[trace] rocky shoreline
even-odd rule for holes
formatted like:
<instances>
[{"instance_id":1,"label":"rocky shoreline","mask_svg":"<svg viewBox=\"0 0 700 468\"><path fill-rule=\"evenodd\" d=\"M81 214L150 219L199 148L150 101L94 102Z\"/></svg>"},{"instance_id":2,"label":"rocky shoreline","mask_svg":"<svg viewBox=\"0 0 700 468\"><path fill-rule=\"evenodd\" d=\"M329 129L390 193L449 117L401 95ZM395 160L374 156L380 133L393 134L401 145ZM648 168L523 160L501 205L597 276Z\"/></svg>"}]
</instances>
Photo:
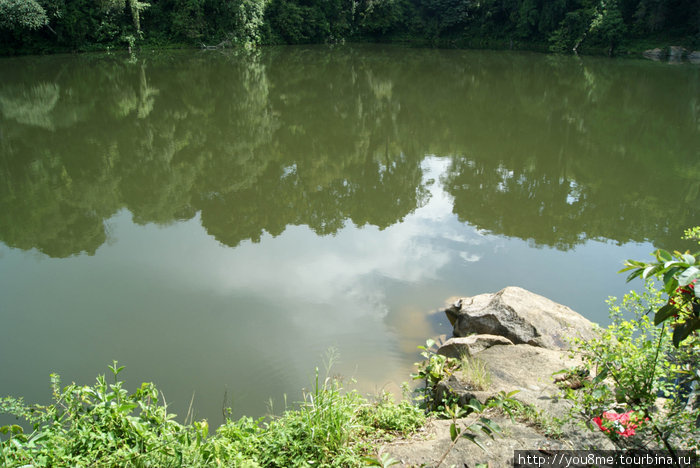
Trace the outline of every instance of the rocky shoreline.
<instances>
[{"instance_id":1,"label":"rocky shoreline","mask_svg":"<svg viewBox=\"0 0 700 468\"><path fill-rule=\"evenodd\" d=\"M700 64L700 51L690 51L680 46L669 46L669 47L649 49L643 52L643 57L654 61L663 61L665 60L671 63L679 63L685 60L695 64Z\"/></svg>"},{"instance_id":2,"label":"rocky shoreline","mask_svg":"<svg viewBox=\"0 0 700 468\"><path fill-rule=\"evenodd\" d=\"M529 420L512 420L508 415L494 414L488 416L501 427L503 433L493 439L484 438L485 450L466 440L459 441L451 450L441 466L473 467L481 463L494 468L512 466L514 450L597 449L613 450L615 445L601 432L587 431L571 421L569 416L570 402L559 398L561 391L553 375L558 371L577 367L581 362L568 352L570 339L576 337L587 339L593 336L596 325L567 307L518 287L508 287L496 293L458 299L444 311L454 328L454 336L440 345L437 353L450 357L471 357L483 362L491 378L487 389L476 389L461 370L438 382L436 389L440 398L450 397L465 406L473 397L482 403L501 392L519 391L514 397L545 418L557 422L558 427L555 435ZM398 440L383 446L380 452L389 454L405 467L434 466L451 444L449 428L452 420L430 420L423 430L411 438Z\"/></svg>"}]
</instances>

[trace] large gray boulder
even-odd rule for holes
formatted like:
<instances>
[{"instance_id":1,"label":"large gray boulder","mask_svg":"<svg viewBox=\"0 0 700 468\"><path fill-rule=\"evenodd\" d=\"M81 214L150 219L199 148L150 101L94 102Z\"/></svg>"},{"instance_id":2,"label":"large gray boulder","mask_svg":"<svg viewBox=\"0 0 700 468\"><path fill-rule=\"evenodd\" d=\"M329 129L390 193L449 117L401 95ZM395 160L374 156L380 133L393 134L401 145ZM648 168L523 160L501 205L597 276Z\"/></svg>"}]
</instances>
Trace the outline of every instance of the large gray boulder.
<instances>
[{"instance_id":1,"label":"large gray boulder","mask_svg":"<svg viewBox=\"0 0 700 468\"><path fill-rule=\"evenodd\" d=\"M435 386L433 396L436 401L453 401L464 407L473 399L484 402L500 393L517 391L514 397L530 407L530 418L512 420L505 415L493 414L486 415L503 428L503 434L494 440L484 437L478 438L487 450L482 450L469 441L461 439L453 446L450 436L450 421L431 420L423 432L410 440L400 439L386 445L380 450L399 460L402 466L474 466L479 463L489 463L492 467L513 466L513 450L582 450L586 449L613 450L614 446L602 432L582 430L569 416L571 402L561 398L561 390L555 381L563 378L555 375L559 370L580 368L581 360L569 355L565 338L576 336L586 339L593 337L595 325L569 308L521 288L508 287L498 292L460 299L445 311L454 328L454 336L437 351L447 356L480 360L484 368L463 368L446 377ZM472 415L460 421L462 427L472 422L478 416ZM558 383L575 389L573 380L566 379ZM583 373L581 379L591 378Z\"/></svg>"},{"instance_id":2,"label":"large gray boulder","mask_svg":"<svg viewBox=\"0 0 700 468\"><path fill-rule=\"evenodd\" d=\"M453 327L454 337L463 337L473 334L487 334L505 337L515 344L524 344L551 349L569 349L568 339L575 337L589 339L593 336L594 324L569 308L521 288L510 286L496 293L484 294L460 299L445 310L446 314Z\"/></svg>"}]
</instances>

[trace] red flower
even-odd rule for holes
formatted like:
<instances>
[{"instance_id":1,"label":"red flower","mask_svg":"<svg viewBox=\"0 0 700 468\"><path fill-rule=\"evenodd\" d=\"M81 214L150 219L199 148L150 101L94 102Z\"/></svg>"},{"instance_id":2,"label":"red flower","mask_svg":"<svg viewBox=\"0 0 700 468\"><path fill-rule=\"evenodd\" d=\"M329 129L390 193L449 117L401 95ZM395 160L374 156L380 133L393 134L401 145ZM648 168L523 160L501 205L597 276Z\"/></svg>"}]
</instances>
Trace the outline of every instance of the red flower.
<instances>
[{"instance_id":1,"label":"red flower","mask_svg":"<svg viewBox=\"0 0 700 468\"><path fill-rule=\"evenodd\" d=\"M603 432L620 435L626 438L635 434L635 430L640 425L638 423L639 419L632 410L622 414L612 411L607 411L602 413L602 417L596 417L592 420ZM644 419L648 422L648 417Z\"/></svg>"},{"instance_id":2,"label":"red flower","mask_svg":"<svg viewBox=\"0 0 700 468\"><path fill-rule=\"evenodd\" d=\"M595 417L594 419L593 417L593 422L598 425L598 426L603 432L607 432L610 430L604 426L600 417Z\"/></svg>"}]
</instances>

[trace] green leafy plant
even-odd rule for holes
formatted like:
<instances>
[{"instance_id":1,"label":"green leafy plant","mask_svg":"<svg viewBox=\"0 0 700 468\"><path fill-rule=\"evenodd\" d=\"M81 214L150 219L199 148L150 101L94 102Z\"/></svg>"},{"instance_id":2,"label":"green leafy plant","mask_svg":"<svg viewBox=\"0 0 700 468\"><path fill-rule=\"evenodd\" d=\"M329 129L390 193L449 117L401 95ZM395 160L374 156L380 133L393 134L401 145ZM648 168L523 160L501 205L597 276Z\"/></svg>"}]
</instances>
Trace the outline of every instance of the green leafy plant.
<instances>
[{"instance_id":1,"label":"green leafy plant","mask_svg":"<svg viewBox=\"0 0 700 468\"><path fill-rule=\"evenodd\" d=\"M422 404L429 411L436 410L441 402L435 401L435 388L438 383L452 375L459 367L459 361L436 353L436 342L432 339L428 339L425 346L417 346L425 360L415 364L417 367L417 372L411 376L416 380L422 380L424 383L424 388L420 389Z\"/></svg>"},{"instance_id":2,"label":"green leafy plant","mask_svg":"<svg viewBox=\"0 0 700 468\"><path fill-rule=\"evenodd\" d=\"M173 421L175 415L168 412L166 402L160 400L158 391L152 383L144 383L134 394L129 394L117 377L124 368L115 362L109 367L115 382L108 385L104 375L99 375L94 386L80 386L73 383L61 388L59 375L51 374L51 382L54 402L47 406L26 406L20 399L6 398L0 401L0 412L14 415L29 422L35 430L27 435L17 426L0 428L0 432L9 434L9 439L0 443L0 458L6 466L36 465L43 466L84 466L91 465L122 466L183 464L185 459L194 464L201 462L197 448L208 435L208 426L204 420L187 427Z\"/></svg>"},{"instance_id":3,"label":"green leafy plant","mask_svg":"<svg viewBox=\"0 0 700 468\"><path fill-rule=\"evenodd\" d=\"M369 457L364 457L363 460L366 464L366 467L372 467L376 466L384 468L400 464L400 461L393 458L388 453L384 453L379 456L375 458Z\"/></svg>"},{"instance_id":4,"label":"green leafy plant","mask_svg":"<svg viewBox=\"0 0 700 468\"><path fill-rule=\"evenodd\" d=\"M13 415L33 426L33 432L25 433L19 423L0 427L0 466L11 468L29 466L64 466L127 467L170 466L174 467L231 466L245 468L302 466L363 467L377 444L395 434L407 434L424 424L425 416L419 407L407 400L396 403L388 395L375 402L370 402L355 391L345 391L339 379L328 377L322 379L317 368L311 390L303 392L303 400L279 416L255 420L247 417L228 421L210 436L207 421L196 421L186 424L176 422L165 401L153 384L144 382L134 393L128 393L119 377L124 368L115 362L109 368L115 381L109 384L102 374L92 386L71 384L62 388L58 375L52 375L53 403L46 406L25 404L21 398L7 397L0 399L0 413ZM380 458L384 466L390 466L391 459Z\"/></svg>"},{"instance_id":5,"label":"green leafy plant","mask_svg":"<svg viewBox=\"0 0 700 468\"><path fill-rule=\"evenodd\" d=\"M546 436L555 439L560 439L563 434L562 429L563 425L563 421L548 414L544 411L531 404L527 404L513 398L509 398L501 403L500 408L511 417L511 420L517 420L527 424ZM510 397L518 391L508 395Z\"/></svg>"},{"instance_id":6,"label":"green leafy plant","mask_svg":"<svg viewBox=\"0 0 700 468\"><path fill-rule=\"evenodd\" d=\"M434 466L437 468L441 465L452 450L461 439L466 439L478 446L483 450L487 450L478 438L479 432L491 439L502 433L501 427L485 415L488 410L494 408L502 408L506 405L514 403L512 397L515 392L507 394L501 392L495 397L490 399L484 404L475 399L471 399L469 403L464 407L454 404L446 406L443 412L452 421L449 427L451 443Z\"/></svg>"},{"instance_id":7,"label":"green leafy plant","mask_svg":"<svg viewBox=\"0 0 700 468\"><path fill-rule=\"evenodd\" d=\"M700 408L688 404L687 391L684 384L700 358L697 347L684 343L677 347L673 345L672 334L668 327L655 327L647 314L663 302L661 293L648 284L645 292L641 294L635 292L627 293L619 306L614 298L609 301L612 324L600 332L597 337L587 341L577 340L571 353L583 359L585 370L593 379L583 380L581 389L565 388L565 396L574 402L572 414L579 416L590 429L603 430L615 443L626 446L644 446L653 441L669 450L677 448L698 448L698 423ZM661 409L657 397L662 397ZM618 429L610 430L614 425Z\"/></svg>"},{"instance_id":8,"label":"green leafy plant","mask_svg":"<svg viewBox=\"0 0 700 468\"><path fill-rule=\"evenodd\" d=\"M406 435L414 431L425 424L426 417L425 413L417 406L407 398L397 403L394 401L394 397L391 393L385 392L380 395L377 401L363 405L359 408L358 418L363 425L371 427L380 432L383 436L400 435Z\"/></svg>"},{"instance_id":9,"label":"green leafy plant","mask_svg":"<svg viewBox=\"0 0 700 468\"><path fill-rule=\"evenodd\" d=\"M662 249L658 249L652 254L656 260L652 262L645 262L633 260L627 260L624 267L620 272L631 271L627 278L628 282L638 277L645 279L656 277L663 281L663 290L668 297L665 304L657 308L654 319L655 324L669 323L673 330L673 344L677 346L692 335L697 341L697 333L700 328L700 287L696 287L700 274L700 251L694 253L675 251L671 253ZM700 240L700 226L685 231L684 239L691 239Z\"/></svg>"}]
</instances>

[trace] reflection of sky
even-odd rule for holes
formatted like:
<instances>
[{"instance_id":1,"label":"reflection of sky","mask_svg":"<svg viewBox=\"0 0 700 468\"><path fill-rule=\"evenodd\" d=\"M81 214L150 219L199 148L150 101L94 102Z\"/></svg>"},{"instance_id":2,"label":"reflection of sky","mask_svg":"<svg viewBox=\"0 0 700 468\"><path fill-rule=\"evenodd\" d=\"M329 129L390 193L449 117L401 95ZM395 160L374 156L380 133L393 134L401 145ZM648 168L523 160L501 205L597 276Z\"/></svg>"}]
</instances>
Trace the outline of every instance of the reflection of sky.
<instances>
[{"instance_id":1,"label":"reflection of sky","mask_svg":"<svg viewBox=\"0 0 700 468\"><path fill-rule=\"evenodd\" d=\"M55 370L68 379L87 384L115 358L126 364L131 387L143 380L155 380L181 413L195 391L198 413L218 423L225 388L233 398L234 413L263 414L269 396L280 402L284 392L295 402L301 388L309 385L312 372L329 346L338 348L342 360L337 371L358 378L362 390L374 390L409 379L416 347L432 335L450 332L442 314L432 315L450 296L493 292L509 284L525 287L568 305L594 320L606 321L605 297L625 292L624 277L615 273L625 258L644 258L653 248L649 245L616 245L592 241L567 252L530 246L526 241L495 236L459 222L452 212L452 201L439 182L450 161L432 156L422 164L430 197L426 204L397 224L382 230L349 224L333 236L317 237L307 226L289 226L279 237L264 235L259 243L245 242L235 248L226 247L207 235L197 218L168 226L134 225L125 210L109 220L111 239L92 257L83 255L66 259L49 259L35 253L0 248L1 299L0 376L4 393L24 395L30 402L48 397L48 374Z\"/></svg>"}]
</instances>

